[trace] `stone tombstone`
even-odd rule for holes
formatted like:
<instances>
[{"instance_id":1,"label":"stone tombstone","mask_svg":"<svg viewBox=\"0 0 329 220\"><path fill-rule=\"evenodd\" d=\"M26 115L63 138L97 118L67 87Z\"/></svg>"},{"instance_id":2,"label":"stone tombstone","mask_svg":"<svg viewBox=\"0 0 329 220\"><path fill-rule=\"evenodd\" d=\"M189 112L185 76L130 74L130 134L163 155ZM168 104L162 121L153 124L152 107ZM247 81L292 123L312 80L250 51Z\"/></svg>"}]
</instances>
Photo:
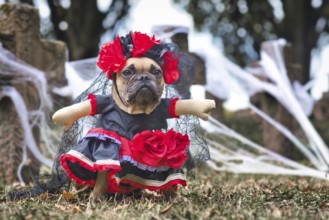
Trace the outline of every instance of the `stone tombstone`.
<instances>
[{"instance_id":1,"label":"stone tombstone","mask_svg":"<svg viewBox=\"0 0 329 220\"><path fill-rule=\"evenodd\" d=\"M177 44L180 50L184 54L189 54L189 62L194 64L186 68L185 72L181 73L181 78L175 84L176 87L185 99L186 98L190 97L190 92L189 90L191 85L195 85L197 84L202 85L206 85L206 65L204 59L197 54L189 51L189 42L188 40L189 28L182 26L159 25L152 28L153 33L157 35L162 35L170 38L173 43ZM219 120L223 119L223 112L222 103L224 102L212 94L206 91L206 98L214 99L216 103L216 109L211 112L211 116L212 116Z\"/></svg>"},{"instance_id":2,"label":"stone tombstone","mask_svg":"<svg viewBox=\"0 0 329 220\"><path fill-rule=\"evenodd\" d=\"M48 83L49 92L55 86L63 86L66 82L64 69L66 58L66 45L62 42L42 39L40 35L40 22L38 10L28 5L22 4L2 4L0 7L0 42L4 48L10 51L19 59L45 72ZM16 173L19 165L22 160L22 141L24 137L24 132L12 102L9 98L0 99L0 118L1 122L0 127L0 178L4 183L9 184L17 181ZM6 85L13 86L22 96L29 111L38 109L40 105L40 99L37 95L37 89L33 84L25 81L14 80L8 77L1 81L0 87ZM22 175L25 182L30 182L38 174L40 167L40 163L33 157L32 153L28 152L28 162L24 166ZM40 146L40 132L38 128L34 126L33 131L34 137L38 146ZM0 64L0 79L1 77L1 62Z\"/></svg>"},{"instance_id":3,"label":"stone tombstone","mask_svg":"<svg viewBox=\"0 0 329 220\"><path fill-rule=\"evenodd\" d=\"M45 72L49 83L50 88L54 86L61 86L67 83L64 72L64 66L66 59L66 46L64 42L59 41L42 39L40 33L40 20L38 10L26 4L2 4L0 7L0 41L4 48L8 49L15 54L17 58Z\"/></svg>"},{"instance_id":4,"label":"stone tombstone","mask_svg":"<svg viewBox=\"0 0 329 220\"><path fill-rule=\"evenodd\" d=\"M325 92L327 93L324 93L321 99L316 102L314 107L312 117L311 119L316 129L324 140L327 145L329 144L329 127L328 123L329 119L329 92Z\"/></svg>"}]
</instances>

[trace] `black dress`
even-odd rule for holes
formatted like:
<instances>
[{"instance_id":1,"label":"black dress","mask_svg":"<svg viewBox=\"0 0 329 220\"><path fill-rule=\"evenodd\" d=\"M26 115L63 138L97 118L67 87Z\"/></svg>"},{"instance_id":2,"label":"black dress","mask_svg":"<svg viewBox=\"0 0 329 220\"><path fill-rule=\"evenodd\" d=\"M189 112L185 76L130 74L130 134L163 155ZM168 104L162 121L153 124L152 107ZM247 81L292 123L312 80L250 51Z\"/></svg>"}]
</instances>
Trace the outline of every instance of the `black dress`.
<instances>
[{"instance_id":1,"label":"black dress","mask_svg":"<svg viewBox=\"0 0 329 220\"><path fill-rule=\"evenodd\" d=\"M108 171L108 184L107 191L125 193L130 192L136 189L147 189L152 190L167 189L172 186L176 191L178 184L186 186L186 178L183 172L182 167L187 158L187 152L189 144L189 139L187 135L183 135L172 130L167 131L167 119L177 117L174 110L177 99L162 99L159 105L149 114L129 114L121 110L114 101L111 95L101 96L96 96L90 93L89 97L92 108L92 115L96 114L100 114L96 127L91 129L79 143L72 149L61 157L61 164L70 177L78 183L93 186L96 184L97 171Z\"/></svg>"}]
</instances>

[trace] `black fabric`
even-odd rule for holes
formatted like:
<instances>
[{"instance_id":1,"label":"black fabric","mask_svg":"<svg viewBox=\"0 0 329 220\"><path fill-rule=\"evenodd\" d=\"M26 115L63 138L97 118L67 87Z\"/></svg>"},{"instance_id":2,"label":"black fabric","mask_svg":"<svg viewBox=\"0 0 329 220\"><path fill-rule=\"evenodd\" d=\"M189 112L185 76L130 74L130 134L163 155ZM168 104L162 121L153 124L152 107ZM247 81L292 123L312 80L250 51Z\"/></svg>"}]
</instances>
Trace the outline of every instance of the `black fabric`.
<instances>
[{"instance_id":1,"label":"black fabric","mask_svg":"<svg viewBox=\"0 0 329 220\"><path fill-rule=\"evenodd\" d=\"M93 162L95 162L98 160L105 160L110 159L115 160L119 160L119 155L118 150L120 147L119 145L115 143L110 139L106 139L105 141L97 139L98 138L87 138L79 144L74 148L74 150L79 152L85 156Z\"/></svg>"},{"instance_id":2,"label":"black fabric","mask_svg":"<svg viewBox=\"0 0 329 220\"><path fill-rule=\"evenodd\" d=\"M81 180L86 181L93 179L96 180L97 176L97 173L85 168L81 166L79 162L72 162L68 160L67 159L67 163L68 167L71 171L77 177Z\"/></svg>"},{"instance_id":3,"label":"black fabric","mask_svg":"<svg viewBox=\"0 0 329 220\"><path fill-rule=\"evenodd\" d=\"M104 129L117 132L121 136L125 137L132 140L135 134L147 130L156 130L167 129L167 119L172 118L169 112L169 108L171 100L166 98L161 100L160 104L156 107L154 111L149 114L129 114L120 109L114 101L111 95L96 95L96 114L101 114L98 120L97 119L96 127L104 128Z\"/></svg>"},{"instance_id":4,"label":"black fabric","mask_svg":"<svg viewBox=\"0 0 329 220\"><path fill-rule=\"evenodd\" d=\"M129 174L132 174L144 178L142 179L150 180L165 181L171 174L175 174L179 173L184 174L183 169L177 169L171 168L165 171L160 171L154 172L146 170L139 169L139 168L128 162L122 162L121 165L122 170L119 171L116 175L117 177L122 178Z\"/></svg>"},{"instance_id":5,"label":"black fabric","mask_svg":"<svg viewBox=\"0 0 329 220\"><path fill-rule=\"evenodd\" d=\"M90 161L95 162L98 160L106 160L110 159L114 160L119 161L119 150L120 146L109 139L103 141L96 138L86 138L73 149L82 154L90 160ZM94 172L82 166L81 167L79 162L72 162L69 160L67 160L67 164L69 168L74 175L80 179L85 181L93 179L96 180L97 174Z\"/></svg>"}]
</instances>

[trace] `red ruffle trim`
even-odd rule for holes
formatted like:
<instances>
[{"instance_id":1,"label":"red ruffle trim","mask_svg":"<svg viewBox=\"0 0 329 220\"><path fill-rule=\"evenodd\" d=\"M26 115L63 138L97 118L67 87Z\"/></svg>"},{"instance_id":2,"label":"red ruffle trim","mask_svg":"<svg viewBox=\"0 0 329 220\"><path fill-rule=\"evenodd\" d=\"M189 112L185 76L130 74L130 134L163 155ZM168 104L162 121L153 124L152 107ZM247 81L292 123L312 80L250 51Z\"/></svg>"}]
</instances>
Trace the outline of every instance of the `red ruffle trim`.
<instances>
[{"instance_id":1,"label":"red ruffle trim","mask_svg":"<svg viewBox=\"0 0 329 220\"><path fill-rule=\"evenodd\" d=\"M169 111L170 115L174 118L179 118L179 114L178 116L175 111L176 107L176 104L179 99L180 98L173 98L170 103L169 107Z\"/></svg>"},{"instance_id":2,"label":"red ruffle trim","mask_svg":"<svg viewBox=\"0 0 329 220\"><path fill-rule=\"evenodd\" d=\"M113 131L106 130L102 128L93 128L89 130L87 134L92 133L94 133L102 135L106 135L114 138L120 141L120 140L124 138L122 137L115 132Z\"/></svg>"},{"instance_id":3,"label":"red ruffle trim","mask_svg":"<svg viewBox=\"0 0 329 220\"><path fill-rule=\"evenodd\" d=\"M121 170L121 167L117 165L98 165L93 167L88 164L80 159L68 154L66 154L61 157L61 164L63 168L67 173L70 179L73 179L76 183L86 185L93 187L95 186L96 182L94 179L90 180L83 180L74 175L67 165L67 160L77 163L82 167L94 172L100 171L111 170L108 174L107 179L108 177L108 186L106 190L107 192L120 193L127 193L131 192L136 189L147 189L153 191L164 190L168 190L171 186L176 192L178 183L183 186L187 186L186 180L178 179L174 179L163 185L159 186L151 186L147 185L128 179L123 178L119 183L129 184L133 187L128 188L124 187L120 187L119 184L114 176L117 172Z\"/></svg>"},{"instance_id":4,"label":"red ruffle trim","mask_svg":"<svg viewBox=\"0 0 329 220\"><path fill-rule=\"evenodd\" d=\"M96 96L93 94L89 94L88 97L89 100L90 98L90 102L92 111L90 115L93 116L96 114Z\"/></svg>"},{"instance_id":5,"label":"red ruffle trim","mask_svg":"<svg viewBox=\"0 0 329 220\"><path fill-rule=\"evenodd\" d=\"M67 160L68 160L74 163L79 163L80 166L93 172L111 170L108 174L108 179L109 183L108 186L107 191L117 190L119 185L116 180L115 178L112 178L117 172L121 170L121 167L117 165L112 165L106 164L108 165L95 164L94 166L90 166L89 164L84 161L80 160L80 159L73 156L73 155L66 154L62 156L61 157L60 161L63 168L67 173L70 179L73 179L76 183L86 185L93 187L95 186L96 182L94 179L88 180L83 180L73 174L73 173L69 168L67 164Z\"/></svg>"}]
</instances>

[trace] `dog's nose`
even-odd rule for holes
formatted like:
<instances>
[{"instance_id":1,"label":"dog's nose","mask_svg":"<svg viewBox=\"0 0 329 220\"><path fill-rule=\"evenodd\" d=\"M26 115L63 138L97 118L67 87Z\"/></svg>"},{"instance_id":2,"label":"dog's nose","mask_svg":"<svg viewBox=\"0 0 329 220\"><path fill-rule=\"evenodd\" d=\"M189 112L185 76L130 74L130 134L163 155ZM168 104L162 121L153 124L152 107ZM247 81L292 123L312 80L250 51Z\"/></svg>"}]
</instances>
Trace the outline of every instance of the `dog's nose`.
<instances>
[{"instance_id":1,"label":"dog's nose","mask_svg":"<svg viewBox=\"0 0 329 220\"><path fill-rule=\"evenodd\" d=\"M147 81L151 79L146 75L142 75L138 77L138 80L141 81Z\"/></svg>"}]
</instances>

